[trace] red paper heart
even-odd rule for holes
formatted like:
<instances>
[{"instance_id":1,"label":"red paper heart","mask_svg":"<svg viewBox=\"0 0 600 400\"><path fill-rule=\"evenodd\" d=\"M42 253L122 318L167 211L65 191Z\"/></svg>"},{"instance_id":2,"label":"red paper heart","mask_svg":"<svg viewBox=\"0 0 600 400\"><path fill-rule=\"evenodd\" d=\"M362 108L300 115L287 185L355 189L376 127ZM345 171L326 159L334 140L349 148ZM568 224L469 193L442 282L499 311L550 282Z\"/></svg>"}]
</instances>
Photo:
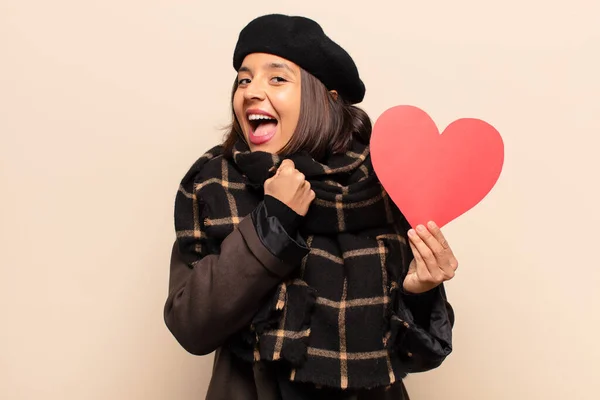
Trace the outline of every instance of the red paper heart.
<instances>
[{"instance_id":1,"label":"red paper heart","mask_svg":"<svg viewBox=\"0 0 600 400\"><path fill-rule=\"evenodd\" d=\"M398 206L412 227L433 220L440 228L469 210L481 201L491 190L499 178L504 163L504 145L499 132L489 124L479 119L467 118L459 119L450 124L441 135L435 124L428 114L416 107L404 105L390 108L383 113L374 124L371 142L371 156L375 172L394 203Z\"/></svg>"}]
</instances>

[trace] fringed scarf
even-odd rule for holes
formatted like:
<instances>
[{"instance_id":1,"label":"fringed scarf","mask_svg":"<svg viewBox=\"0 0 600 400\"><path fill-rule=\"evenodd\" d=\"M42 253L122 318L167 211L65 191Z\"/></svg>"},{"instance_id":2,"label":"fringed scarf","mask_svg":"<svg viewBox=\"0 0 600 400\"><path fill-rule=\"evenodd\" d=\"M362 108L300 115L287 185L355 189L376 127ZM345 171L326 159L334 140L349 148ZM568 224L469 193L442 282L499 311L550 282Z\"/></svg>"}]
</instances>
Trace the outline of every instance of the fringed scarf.
<instances>
[{"instance_id":1,"label":"fringed scarf","mask_svg":"<svg viewBox=\"0 0 600 400\"><path fill-rule=\"evenodd\" d=\"M412 314L403 301L400 291L412 256L405 234L409 226L400 212L390 199L374 173L367 145L354 141L349 151L320 162L303 153L289 157L310 183L316 195L299 231L311 250L292 275L280 283L247 328L230 338L228 344L235 354L245 360L273 362L286 370L289 380L340 389L365 388L390 385L412 371L421 371L437 367L451 351L451 326L443 321L439 330L415 326ZM251 152L241 140L236 144L231 158L225 155L221 146L215 147L199 158L182 180L176 201L175 219L179 248L191 266L207 254L219 254L221 241L262 201L264 181L274 174L282 158L263 152ZM435 311L442 314L449 311L443 308Z\"/></svg>"}]
</instances>

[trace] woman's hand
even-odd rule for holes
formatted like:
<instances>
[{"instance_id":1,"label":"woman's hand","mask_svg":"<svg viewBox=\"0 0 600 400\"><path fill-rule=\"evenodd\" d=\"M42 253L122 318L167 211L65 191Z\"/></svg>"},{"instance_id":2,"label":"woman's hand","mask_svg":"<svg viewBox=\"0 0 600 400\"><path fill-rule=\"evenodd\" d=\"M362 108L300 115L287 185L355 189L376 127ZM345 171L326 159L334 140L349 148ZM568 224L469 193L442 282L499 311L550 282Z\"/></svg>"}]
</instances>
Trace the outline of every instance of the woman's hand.
<instances>
[{"instance_id":1,"label":"woman's hand","mask_svg":"<svg viewBox=\"0 0 600 400\"><path fill-rule=\"evenodd\" d=\"M264 184L264 189L265 195L269 195L278 199L301 216L305 216L311 203L315 199L315 194L309 182L305 180L305 176L295 168L295 164L290 159L284 159L273 177L266 180Z\"/></svg>"},{"instance_id":2,"label":"woman's hand","mask_svg":"<svg viewBox=\"0 0 600 400\"><path fill-rule=\"evenodd\" d=\"M413 253L414 257L410 264L408 272L403 284L404 290L411 293L423 293L436 287L443 282L453 278L458 267L458 262L441 231L433 222L429 222L427 228L423 225L418 225L416 230L412 229L408 232L409 243Z\"/></svg>"}]
</instances>

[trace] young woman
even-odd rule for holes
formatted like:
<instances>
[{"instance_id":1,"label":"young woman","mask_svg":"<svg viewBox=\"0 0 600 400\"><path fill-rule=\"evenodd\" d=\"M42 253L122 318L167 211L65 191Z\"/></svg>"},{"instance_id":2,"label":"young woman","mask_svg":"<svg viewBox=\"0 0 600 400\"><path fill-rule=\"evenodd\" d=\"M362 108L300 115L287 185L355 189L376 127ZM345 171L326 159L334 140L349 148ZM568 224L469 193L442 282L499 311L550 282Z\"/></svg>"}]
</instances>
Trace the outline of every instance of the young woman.
<instances>
[{"instance_id":1,"label":"young woman","mask_svg":"<svg viewBox=\"0 0 600 400\"><path fill-rule=\"evenodd\" d=\"M411 228L387 195L373 171L369 156L370 118L356 106L364 97L365 87L349 54L327 37L319 25L308 18L267 14L252 21L241 31L232 61L237 74L232 95L233 123L225 141L198 158L182 181L175 202L176 239L172 251L169 292L165 307L165 323L181 345L194 355L216 354L207 399L249 400L260 399L408 399L402 380L408 374L437 368L450 353L454 316L442 284L453 277L458 264L440 229L433 224Z\"/></svg>"}]
</instances>

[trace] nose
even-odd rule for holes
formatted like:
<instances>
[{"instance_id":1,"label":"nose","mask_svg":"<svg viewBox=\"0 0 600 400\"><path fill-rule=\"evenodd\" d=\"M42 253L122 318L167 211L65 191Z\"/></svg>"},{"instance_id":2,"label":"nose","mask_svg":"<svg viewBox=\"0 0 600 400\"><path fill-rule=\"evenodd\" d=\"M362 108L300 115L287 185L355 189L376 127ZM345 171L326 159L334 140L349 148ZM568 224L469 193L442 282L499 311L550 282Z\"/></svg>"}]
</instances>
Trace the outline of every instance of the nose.
<instances>
[{"instance_id":1,"label":"nose","mask_svg":"<svg viewBox=\"0 0 600 400\"><path fill-rule=\"evenodd\" d=\"M246 86L246 90L244 92L244 96L246 100L264 100L265 96L265 91L258 79L253 80Z\"/></svg>"}]
</instances>

